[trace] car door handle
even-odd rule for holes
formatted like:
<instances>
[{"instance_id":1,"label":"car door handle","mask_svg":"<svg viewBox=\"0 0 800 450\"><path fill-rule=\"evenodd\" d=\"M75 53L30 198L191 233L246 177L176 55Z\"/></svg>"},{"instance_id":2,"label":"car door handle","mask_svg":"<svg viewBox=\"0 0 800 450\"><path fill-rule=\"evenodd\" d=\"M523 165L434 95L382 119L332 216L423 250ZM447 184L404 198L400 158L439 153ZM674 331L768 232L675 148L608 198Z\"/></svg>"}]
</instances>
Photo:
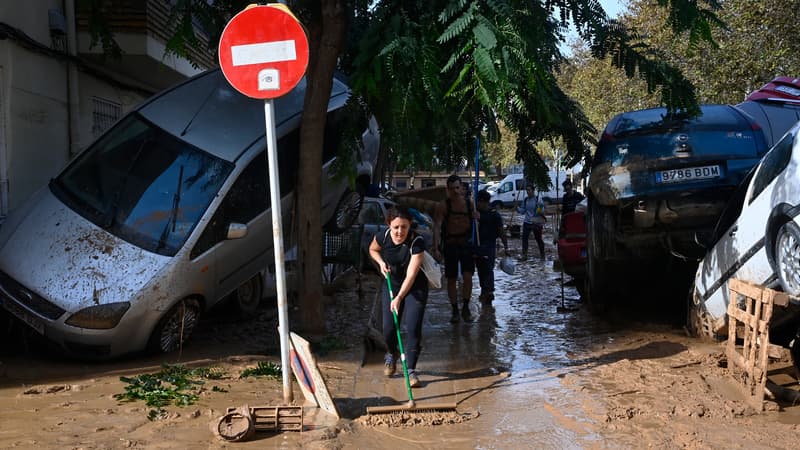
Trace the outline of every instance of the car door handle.
<instances>
[{"instance_id":1,"label":"car door handle","mask_svg":"<svg viewBox=\"0 0 800 450\"><path fill-rule=\"evenodd\" d=\"M738 226L733 226L735 227L732 227L728 234L730 238L731 237L734 237L738 230Z\"/></svg>"}]
</instances>

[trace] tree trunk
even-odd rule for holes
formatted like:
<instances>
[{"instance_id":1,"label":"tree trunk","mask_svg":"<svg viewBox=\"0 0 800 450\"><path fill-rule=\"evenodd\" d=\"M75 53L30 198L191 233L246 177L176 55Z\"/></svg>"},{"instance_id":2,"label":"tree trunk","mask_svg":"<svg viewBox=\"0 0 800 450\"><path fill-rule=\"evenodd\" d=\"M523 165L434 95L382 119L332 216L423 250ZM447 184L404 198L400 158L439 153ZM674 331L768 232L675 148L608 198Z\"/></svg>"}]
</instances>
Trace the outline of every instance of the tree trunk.
<instances>
[{"instance_id":1,"label":"tree trunk","mask_svg":"<svg viewBox=\"0 0 800 450\"><path fill-rule=\"evenodd\" d=\"M310 56L307 74L307 87L301 124L299 177L296 192L298 259L300 322L293 327L314 334L321 334L325 332L322 298L321 230L322 226L320 215L321 205L321 174L323 138L328 104L333 81L333 75L343 42L346 23L343 0L322 0L308 27Z\"/></svg>"}]
</instances>

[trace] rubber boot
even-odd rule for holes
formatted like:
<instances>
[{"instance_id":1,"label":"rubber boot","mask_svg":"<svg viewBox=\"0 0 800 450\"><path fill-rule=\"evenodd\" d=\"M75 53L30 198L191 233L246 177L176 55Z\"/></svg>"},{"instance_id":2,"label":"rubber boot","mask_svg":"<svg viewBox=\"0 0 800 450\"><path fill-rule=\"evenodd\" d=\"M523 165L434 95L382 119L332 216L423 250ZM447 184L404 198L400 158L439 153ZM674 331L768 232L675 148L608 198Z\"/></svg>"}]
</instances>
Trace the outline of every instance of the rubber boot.
<instances>
[{"instance_id":1,"label":"rubber boot","mask_svg":"<svg viewBox=\"0 0 800 450\"><path fill-rule=\"evenodd\" d=\"M451 305L452 309L452 313L450 321L452 323L456 323L460 321L458 307L456 303L452 303Z\"/></svg>"},{"instance_id":2,"label":"rubber boot","mask_svg":"<svg viewBox=\"0 0 800 450\"><path fill-rule=\"evenodd\" d=\"M473 320L472 319L469 306L469 299L464 299L462 302L462 306L461 315L462 319L466 322L470 322Z\"/></svg>"}]
</instances>

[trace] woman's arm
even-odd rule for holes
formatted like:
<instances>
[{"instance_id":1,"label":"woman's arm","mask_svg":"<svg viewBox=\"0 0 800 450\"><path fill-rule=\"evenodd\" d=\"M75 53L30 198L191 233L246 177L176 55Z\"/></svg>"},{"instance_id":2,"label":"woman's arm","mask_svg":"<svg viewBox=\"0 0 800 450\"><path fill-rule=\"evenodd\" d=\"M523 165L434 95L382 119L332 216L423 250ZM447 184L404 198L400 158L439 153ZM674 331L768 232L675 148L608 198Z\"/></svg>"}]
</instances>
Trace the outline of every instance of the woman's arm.
<instances>
[{"instance_id":1,"label":"woman's arm","mask_svg":"<svg viewBox=\"0 0 800 450\"><path fill-rule=\"evenodd\" d=\"M380 253L382 248L377 241L377 235L372 237L374 238L370 244L369 251L370 257L375 261L378 266L379 270L382 275L389 273L389 269L382 257Z\"/></svg>"},{"instance_id":2,"label":"woman's arm","mask_svg":"<svg viewBox=\"0 0 800 450\"><path fill-rule=\"evenodd\" d=\"M424 251L416 254L412 254L406 271L405 279L395 297L392 301L390 306L393 310L397 311L403 299L407 295L420 271L420 269L424 256Z\"/></svg>"}]
</instances>

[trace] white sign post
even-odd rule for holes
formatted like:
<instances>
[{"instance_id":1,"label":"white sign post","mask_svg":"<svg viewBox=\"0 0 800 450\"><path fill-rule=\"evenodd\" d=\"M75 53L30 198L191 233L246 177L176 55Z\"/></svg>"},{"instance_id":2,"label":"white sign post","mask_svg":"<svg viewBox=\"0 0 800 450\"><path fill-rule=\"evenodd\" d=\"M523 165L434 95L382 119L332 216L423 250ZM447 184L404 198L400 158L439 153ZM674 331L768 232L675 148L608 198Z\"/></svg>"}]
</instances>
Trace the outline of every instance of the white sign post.
<instances>
[{"instance_id":1,"label":"white sign post","mask_svg":"<svg viewBox=\"0 0 800 450\"><path fill-rule=\"evenodd\" d=\"M264 6L251 6L234 16L226 26L220 38L219 51L220 66L225 77L233 87L243 94L253 98L264 99L266 139L273 233L273 247L278 305L279 330L284 397L284 403L293 403L291 384L291 367L289 352L288 304L287 300L279 175L277 153L277 142L273 99L284 95L293 89L304 75L308 64L308 43L304 29L287 7L281 4L272 4Z\"/></svg>"}]
</instances>

